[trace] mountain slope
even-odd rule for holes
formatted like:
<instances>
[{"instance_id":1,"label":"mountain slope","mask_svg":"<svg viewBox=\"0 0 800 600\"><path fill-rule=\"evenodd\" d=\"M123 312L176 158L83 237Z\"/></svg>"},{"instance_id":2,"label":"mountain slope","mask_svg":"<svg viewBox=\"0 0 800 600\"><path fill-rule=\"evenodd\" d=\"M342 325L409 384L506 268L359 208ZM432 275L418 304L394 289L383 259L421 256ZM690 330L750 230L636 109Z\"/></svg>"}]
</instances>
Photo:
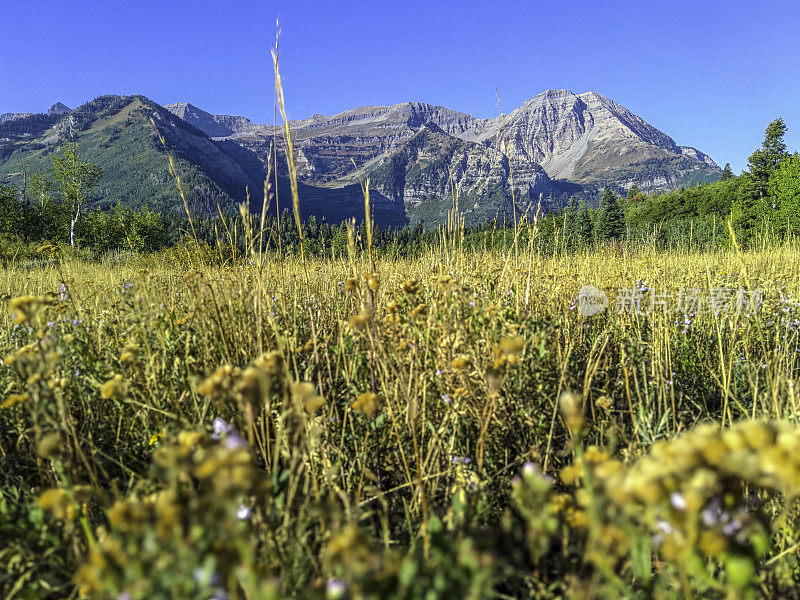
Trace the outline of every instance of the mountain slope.
<instances>
[{"instance_id":1,"label":"mountain slope","mask_svg":"<svg viewBox=\"0 0 800 600\"><path fill-rule=\"evenodd\" d=\"M482 119L438 106L413 101L389 106L364 106L328 117L320 115L290 123L301 190L301 212L334 221L361 216L363 206L359 184L371 177L375 210L381 225L421 222L430 227L442 222L452 202L453 182L459 190L461 209L472 224L497 215L510 215L512 195L520 212L541 200L544 210L561 206L571 194L593 198L606 185L623 190L634 185L645 191L660 191L718 178L722 172L710 158L695 148L681 145L621 105L595 92L577 94L564 90L551 90L532 98L506 116ZM4 115L0 119L0 182L13 182L14 174L46 169L57 146L74 136L84 157L105 169L95 198L101 207L119 202L134 207L146 203L159 210L183 211L183 205L167 167L166 151L175 156L191 210L202 215L216 215L218 205L225 207L246 200L248 189L254 208L259 208L267 163L276 163L281 207L290 207L282 128L256 124L241 116L213 115L187 102L160 107L143 96L104 96L73 110L58 102L45 113Z\"/></svg>"},{"instance_id":2,"label":"mountain slope","mask_svg":"<svg viewBox=\"0 0 800 600\"><path fill-rule=\"evenodd\" d=\"M0 179L13 173L48 170L52 156L60 144L74 136L82 157L103 168L103 175L95 192L96 203L102 207L117 203L134 207L148 204L155 209L183 211L183 207L174 181L168 171L168 161L158 135L163 136L168 150L175 156L188 201L195 212L202 214L215 214L217 202L223 206L245 199L247 187L256 198L263 185L260 160L243 166L235 154L243 152L239 147L235 153L211 140L199 130L177 118L166 110L142 96L102 96L65 115L53 110L50 115L36 115L4 123L0 127Z\"/></svg>"},{"instance_id":3,"label":"mountain slope","mask_svg":"<svg viewBox=\"0 0 800 600\"><path fill-rule=\"evenodd\" d=\"M714 180L721 172L717 165L703 154L679 147L672 139L617 103L592 91L579 95L565 90L547 91L526 102L507 117L505 134L510 154L524 155L541 164L551 177L571 181L598 188L608 183L624 188L635 185L644 190L666 190L703 180ZM491 139L497 145L496 136L483 131L477 139Z\"/></svg>"},{"instance_id":4,"label":"mountain slope","mask_svg":"<svg viewBox=\"0 0 800 600\"><path fill-rule=\"evenodd\" d=\"M353 184L387 160L417 134L425 124L435 125L445 134L492 149L507 156L515 180L524 180L543 169L552 181L548 192L555 206L577 190L590 197L607 185L623 190L635 185L645 191L663 191L719 178L722 170L706 155L692 147L679 146L671 138L616 102L594 92L575 94L566 90L550 90L532 98L506 116L482 119L439 106L416 102L410 102L388 106L364 106L331 116L317 115L290 123L295 143L298 174L303 182L317 187L338 188ZM209 114L187 104L175 104L169 108L217 139L223 138L251 151L266 163L271 145L278 144L278 170L283 175L289 174L282 153L282 130L271 126L254 124L243 117ZM438 189L437 175L423 169L433 177L425 186Z\"/></svg>"},{"instance_id":5,"label":"mountain slope","mask_svg":"<svg viewBox=\"0 0 800 600\"><path fill-rule=\"evenodd\" d=\"M460 210L469 224L477 224L497 216L510 218L512 214L511 170L515 170L514 198L520 207L526 206L537 199L539 194L550 194L556 190L546 173L539 166L516 165L505 155L495 149L449 135L437 125L425 123L417 133L375 164L365 169L370 178L371 185L389 199L402 206L411 223L421 223L429 227L443 221L452 205L457 190Z\"/></svg>"},{"instance_id":6,"label":"mountain slope","mask_svg":"<svg viewBox=\"0 0 800 600\"><path fill-rule=\"evenodd\" d=\"M102 96L68 113L35 114L0 123L0 183L22 184L22 174L49 170L53 154L65 141L75 138L81 157L103 168L103 176L94 191L94 206L108 208L118 203L134 209L146 204L155 210L181 213L185 210L174 179L169 173L167 151L175 157L176 167L192 215L217 216L219 206L224 209L245 201L249 190L252 211L261 210L265 172L264 164L255 153L227 139L211 139L202 131L142 96ZM336 223L349 218L363 218L363 198L359 185L342 186L336 189L318 188L300 183L302 217L313 215ZM385 201L377 191L375 213L380 226L400 226L408 221L400 207ZM286 178L278 177L278 189L281 210L291 209L290 187ZM277 209L273 198L270 211Z\"/></svg>"},{"instance_id":7,"label":"mountain slope","mask_svg":"<svg viewBox=\"0 0 800 600\"><path fill-rule=\"evenodd\" d=\"M19 119L27 117L32 115L32 113L4 113L0 115L0 124L10 121Z\"/></svg>"}]
</instances>

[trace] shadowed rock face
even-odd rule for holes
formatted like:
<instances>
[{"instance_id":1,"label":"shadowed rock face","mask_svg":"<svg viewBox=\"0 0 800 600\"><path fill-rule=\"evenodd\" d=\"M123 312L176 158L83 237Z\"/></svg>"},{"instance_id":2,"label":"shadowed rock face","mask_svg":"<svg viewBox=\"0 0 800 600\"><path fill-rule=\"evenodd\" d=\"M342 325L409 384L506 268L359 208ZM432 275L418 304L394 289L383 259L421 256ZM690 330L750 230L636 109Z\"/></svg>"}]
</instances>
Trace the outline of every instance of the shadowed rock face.
<instances>
[{"instance_id":1,"label":"shadowed rock face","mask_svg":"<svg viewBox=\"0 0 800 600\"><path fill-rule=\"evenodd\" d=\"M506 156L516 179L525 180L542 169L550 179L580 184L589 191L610 184L623 189L635 185L646 191L661 191L701 181L715 180L722 172L708 156L693 148L678 146L671 138L619 104L595 92L578 94L565 90L549 90L529 100L506 116L482 119L442 107L416 102L385 106L364 106L331 116L315 115L311 118L291 122L295 143L300 178L310 184L338 187L351 184L361 179L377 165L395 153L427 124L436 125L445 135L493 149ZM272 142L280 146L282 131L271 126L256 125L243 118L218 115L201 119L177 107L192 105L170 105L170 110L212 135L222 135L221 123L238 122L238 127L227 126L229 138L266 158L266 149Z\"/></svg>"},{"instance_id":2,"label":"shadowed rock face","mask_svg":"<svg viewBox=\"0 0 800 600\"><path fill-rule=\"evenodd\" d=\"M412 222L429 220L444 216L457 200L459 210L469 223L479 223L496 215L509 216L513 215L512 198L521 208L531 204L540 193L550 195L557 191L543 169L534 163L528 162L518 164L497 149L451 136L434 123L425 123L416 134L385 156L365 169L371 183L382 195L401 205Z\"/></svg>"},{"instance_id":3,"label":"shadowed rock face","mask_svg":"<svg viewBox=\"0 0 800 600\"><path fill-rule=\"evenodd\" d=\"M180 118L201 130L210 137L229 137L235 133L233 129L217 121L213 115L194 106L188 103L174 103L176 104L166 105L165 108Z\"/></svg>"}]
</instances>

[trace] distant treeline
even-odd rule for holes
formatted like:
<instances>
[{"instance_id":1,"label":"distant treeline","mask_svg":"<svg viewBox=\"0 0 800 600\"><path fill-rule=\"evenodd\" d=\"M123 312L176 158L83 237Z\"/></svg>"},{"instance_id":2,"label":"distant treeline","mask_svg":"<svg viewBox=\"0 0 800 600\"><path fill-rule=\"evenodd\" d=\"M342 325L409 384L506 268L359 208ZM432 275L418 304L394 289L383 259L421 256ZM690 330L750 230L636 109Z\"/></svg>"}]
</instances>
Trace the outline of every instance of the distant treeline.
<instances>
[{"instance_id":1,"label":"distant treeline","mask_svg":"<svg viewBox=\"0 0 800 600\"><path fill-rule=\"evenodd\" d=\"M644 243L660 248L702 249L732 245L731 228L740 247L776 242L800 234L800 155L788 153L783 139L787 128L780 118L768 125L763 145L750 156L747 170L736 177L727 164L720 181L666 193L646 195L633 186L623 198L606 188L596 207L572 200L563 209L536 216L530 206L517 209L523 216L518 223L493 221L459 230L459 242L465 249L508 249L515 244L545 252L569 251L611 241L621 244ZM120 250L147 252L176 246L190 237L208 245L244 252L248 243L241 216L233 211L220 211L219 217L190 219L178 213L158 213L146 207L136 210L117 205L110 210L86 209L97 173L76 155L74 146L66 148L50 173L35 173L26 177L23 189L0 185L0 237L22 243L51 242L89 248L98 253ZM418 255L442 239L440 230L424 230L420 225L388 230L375 226L371 242L375 251L400 257ZM342 256L348 249L347 224L330 224L311 216L301 225L304 249L309 254ZM266 251L293 252L299 250L301 238L291 213L265 215L262 235L257 232L255 245ZM354 230L356 244L363 247L367 238L363 220ZM260 229L261 217L250 219Z\"/></svg>"}]
</instances>

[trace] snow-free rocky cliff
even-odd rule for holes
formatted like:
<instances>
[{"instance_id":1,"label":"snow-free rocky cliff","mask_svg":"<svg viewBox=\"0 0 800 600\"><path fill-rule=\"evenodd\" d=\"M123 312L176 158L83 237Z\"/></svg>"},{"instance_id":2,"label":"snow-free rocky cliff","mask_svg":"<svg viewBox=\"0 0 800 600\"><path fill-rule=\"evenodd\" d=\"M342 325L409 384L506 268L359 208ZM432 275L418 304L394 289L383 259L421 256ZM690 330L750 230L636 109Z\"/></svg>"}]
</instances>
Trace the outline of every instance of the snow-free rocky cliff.
<instances>
[{"instance_id":1,"label":"snow-free rocky cliff","mask_svg":"<svg viewBox=\"0 0 800 600\"><path fill-rule=\"evenodd\" d=\"M623 190L635 185L644 191L662 191L718 178L722 170L706 155L692 147L680 146L671 138L616 102L595 92L575 93L565 90L549 90L532 98L506 116L483 119L442 107L416 102L385 106L364 106L331 116L314 115L310 118L291 122L301 179L309 184L336 187L354 183L378 168L385 180L385 162L399 154L411 156L405 146L428 125L436 126L440 134L490 149L505 156L516 184L525 184L525 192L563 195L574 189L569 183L590 191L610 185ZM207 114L184 103L166 107L210 135L227 138L266 157L267 148L274 142L280 145L282 130L269 125L257 125L244 118ZM433 181L395 193L411 203L419 198L420 189L432 190L440 184ZM473 174L461 173L467 180L478 179L488 163L484 160ZM421 141L443 147L438 136L427 135ZM473 147L467 154L486 152ZM461 165L478 165L479 161L467 161ZM421 154L430 161L430 151Z\"/></svg>"}]
</instances>

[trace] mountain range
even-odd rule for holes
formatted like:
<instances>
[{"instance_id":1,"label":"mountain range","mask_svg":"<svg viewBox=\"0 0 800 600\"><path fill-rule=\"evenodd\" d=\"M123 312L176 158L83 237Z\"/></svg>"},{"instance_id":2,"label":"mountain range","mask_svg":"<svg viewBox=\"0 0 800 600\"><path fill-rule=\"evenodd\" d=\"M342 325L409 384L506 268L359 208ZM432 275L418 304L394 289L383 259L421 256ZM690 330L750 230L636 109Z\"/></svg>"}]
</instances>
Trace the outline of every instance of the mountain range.
<instances>
[{"instance_id":1,"label":"mountain range","mask_svg":"<svg viewBox=\"0 0 800 600\"><path fill-rule=\"evenodd\" d=\"M313 214L333 222L364 215L360 183L369 178L376 220L383 226L421 223L428 228L443 221L457 191L459 208L469 224L510 215L514 201L518 211L558 208L572 195L592 199L607 185L622 192L634 185L644 191L663 191L718 179L722 170L707 156L695 148L677 145L671 138L614 101L594 92L577 94L564 90L551 90L535 96L507 115L484 119L438 106L415 102L386 106L359 107L333 116L317 116L289 122L294 141L303 217ZM267 162L276 164L279 208L289 207L288 176L282 127L257 124L242 116L214 115L185 102L162 106L138 96L103 96L72 110L58 102L45 113L7 113L0 116L0 182L19 184L22 174L45 169L59 144L73 136L83 156L104 168L104 175L96 192L97 204L103 208L118 202L133 208L145 204L162 211L184 210L166 166L165 152L175 156L190 208L205 216L250 197L252 210L260 209Z\"/></svg>"},{"instance_id":2,"label":"mountain range","mask_svg":"<svg viewBox=\"0 0 800 600\"><path fill-rule=\"evenodd\" d=\"M45 114L47 116L59 116L71 112L71 109L62 103L61 102L57 102L50 107ZM0 124L10 121L34 115L34 113L4 113L0 115Z\"/></svg>"}]
</instances>

